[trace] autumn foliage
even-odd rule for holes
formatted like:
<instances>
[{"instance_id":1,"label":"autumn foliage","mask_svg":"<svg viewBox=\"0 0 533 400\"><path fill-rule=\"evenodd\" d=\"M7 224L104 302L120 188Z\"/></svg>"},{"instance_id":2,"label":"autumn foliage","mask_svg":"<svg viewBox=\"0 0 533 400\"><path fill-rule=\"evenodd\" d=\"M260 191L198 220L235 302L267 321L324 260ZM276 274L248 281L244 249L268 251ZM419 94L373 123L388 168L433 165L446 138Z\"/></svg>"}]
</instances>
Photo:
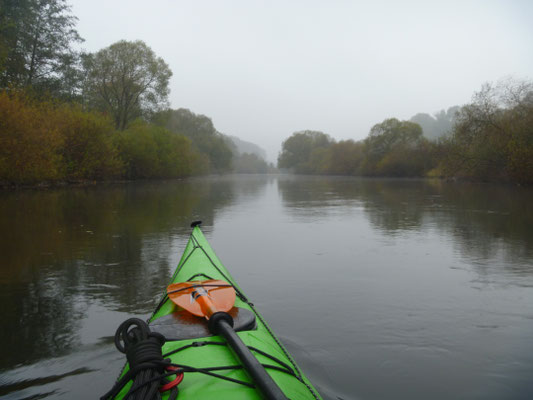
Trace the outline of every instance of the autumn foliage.
<instances>
[{"instance_id":1,"label":"autumn foliage","mask_svg":"<svg viewBox=\"0 0 533 400\"><path fill-rule=\"evenodd\" d=\"M444 175L484 181L494 180L515 182L525 184L533 184L533 83L529 82L503 81L496 85L487 84L474 95L473 102L460 110L452 136L442 143L445 148L440 166Z\"/></svg>"},{"instance_id":2,"label":"autumn foliage","mask_svg":"<svg viewBox=\"0 0 533 400\"><path fill-rule=\"evenodd\" d=\"M212 158L210 153L221 153L225 163L220 170L230 170L232 153L227 146L218 146L223 140L221 135L211 135L198 144L198 132L187 139L186 132L169 130L145 122L168 105L169 82L172 72L166 63L142 41L131 42L122 40L93 54L77 51L73 45L82 41L75 27L77 19L65 0L28 0L24 1L4 1L0 3L0 186L8 185L97 181L113 179L141 179L179 177L209 172L219 158Z\"/></svg>"},{"instance_id":3,"label":"autumn foliage","mask_svg":"<svg viewBox=\"0 0 533 400\"><path fill-rule=\"evenodd\" d=\"M117 132L115 142L125 164L125 177L129 179L170 178L206 173L208 169L208 157L194 150L189 139L185 136L173 133L164 128L146 123L139 120L123 131Z\"/></svg>"},{"instance_id":4,"label":"autumn foliage","mask_svg":"<svg viewBox=\"0 0 533 400\"><path fill-rule=\"evenodd\" d=\"M423 136L422 128L418 123L390 118L373 126L365 139L360 141L347 140L337 142L325 133L313 131L296 132L282 143L282 151L278 159L278 167L297 173L400 177L435 177L484 181L511 182L521 184L533 184L533 82L508 80L494 85L486 84L474 95L471 103L459 108L450 109L456 113L453 117L454 123L448 135L434 141Z\"/></svg>"},{"instance_id":5,"label":"autumn foliage","mask_svg":"<svg viewBox=\"0 0 533 400\"><path fill-rule=\"evenodd\" d=\"M410 177L423 176L432 167L431 152L431 144L423 137L420 125L407 121L402 121L392 118L375 125L366 139L362 141L345 140L337 142L323 132L309 131L297 132L284 141L282 151L278 159L278 166L298 173L336 175L393 176L406 176Z\"/></svg>"},{"instance_id":6,"label":"autumn foliage","mask_svg":"<svg viewBox=\"0 0 533 400\"><path fill-rule=\"evenodd\" d=\"M58 110L61 117L57 122L63 141L59 153L61 155L64 177L70 180L100 180L120 177L123 171L123 162L120 158L117 150L112 141L115 131L109 119L99 114L85 112L77 105L62 105Z\"/></svg>"},{"instance_id":7,"label":"autumn foliage","mask_svg":"<svg viewBox=\"0 0 533 400\"><path fill-rule=\"evenodd\" d=\"M57 180L63 177L63 166L60 151L63 147L64 139L58 124L59 116L58 108L50 101L35 102L20 93L3 91L0 95L0 180L5 182L32 183L45 180Z\"/></svg>"},{"instance_id":8,"label":"autumn foliage","mask_svg":"<svg viewBox=\"0 0 533 400\"><path fill-rule=\"evenodd\" d=\"M0 91L0 182L4 184L33 184L43 182L64 182L97 180L175 177L187 176L207 172L208 166L207 157L194 150L189 139L182 135L172 133L166 129L140 122L134 124L124 132L115 130L113 121L108 117L96 112L83 111L80 105L61 103L51 100L36 99L20 91Z\"/></svg>"}]
</instances>

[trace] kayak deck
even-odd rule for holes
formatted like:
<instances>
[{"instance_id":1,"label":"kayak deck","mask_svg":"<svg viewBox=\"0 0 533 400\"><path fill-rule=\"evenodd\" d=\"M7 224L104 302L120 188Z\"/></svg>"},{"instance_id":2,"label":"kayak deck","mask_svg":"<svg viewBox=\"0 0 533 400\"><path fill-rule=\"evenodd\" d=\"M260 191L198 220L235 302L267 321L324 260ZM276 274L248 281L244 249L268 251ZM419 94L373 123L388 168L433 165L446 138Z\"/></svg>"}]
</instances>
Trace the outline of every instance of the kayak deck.
<instances>
[{"instance_id":1,"label":"kayak deck","mask_svg":"<svg viewBox=\"0 0 533 400\"><path fill-rule=\"evenodd\" d=\"M164 359L169 357L172 363L188 368L180 385L178 399L259 399L263 398L253 384L249 376L222 337L210 334L205 319L191 315L180 309L165 294L149 320L150 328L154 331L163 333L167 340L162 349ZM319 395L274 334L215 254L198 226L195 226L183 254L170 283L175 283L204 280L222 280L235 287L236 297L234 308L229 312L234 318L237 334L250 349L259 362L264 365L268 373L289 399L321 399ZM126 385L116 398L123 398L131 385ZM162 399L168 398L168 393L162 393Z\"/></svg>"}]
</instances>

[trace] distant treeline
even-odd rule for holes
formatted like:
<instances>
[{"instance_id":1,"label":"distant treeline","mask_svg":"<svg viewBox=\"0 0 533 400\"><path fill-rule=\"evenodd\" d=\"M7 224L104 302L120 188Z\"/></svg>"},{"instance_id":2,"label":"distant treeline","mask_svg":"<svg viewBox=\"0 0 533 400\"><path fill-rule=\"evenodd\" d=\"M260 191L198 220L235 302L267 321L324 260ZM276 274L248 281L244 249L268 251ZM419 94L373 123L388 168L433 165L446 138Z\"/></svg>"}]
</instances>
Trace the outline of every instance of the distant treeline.
<instances>
[{"instance_id":1,"label":"distant treeline","mask_svg":"<svg viewBox=\"0 0 533 400\"><path fill-rule=\"evenodd\" d=\"M473 97L472 103L462 107L450 109L448 113L454 112L453 123L447 133L436 140L430 140L424 137L422 127L414 121L400 121L393 117L373 126L367 138L360 141L346 140L337 142L324 132L306 131L297 132L283 142L282 149L278 159L278 167L302 174L320 174L405 177L434 177L457 178L481 181L502 181L533 184L533 83L508 80L495 86L486 83ZM440 121L449 121L453 118L445 113L441 116Z\"/></svg>"},{"instance_id":2,"label":"distant treeline","mask_svg":"<svg viewBox=\"0 0 533 400\"><path fill-rule=\"evenodd\" d=\"M65 0L30 0L22 1L0 0L0 184L33 184L41 182L120 179L170 178L210 173L239 172L266 172L272 169L260 156L241 152L230 138L216 131L210 119L183 109L168 110L169 79L173 75L167 64L142 41L120 41L95 53L75 52L73 45L83 41L75 29L76 18Z\"/></svg>"},{"instance_id":3,"label":"distant treeline","mask_svg":"<svg viewBox=\"0 0 533 400\"><path fill-rule=\"evenodd\" d=\"M172 110L168 108L169 82L172 72L164 60L160 58L142 41L120 41L92 54L74 51L74 44L83 41L75 29L76 18L65 0L0 0L0 184L33 184L41 182L130 179L172 178L211 173L239 172L262 173L274 171L274 166L267 164L253 145L233 140L217 131L209 118L184 109ZM298 173L379 176L426 176L533 183L533 83L509 81L496 86L485 85L474 97L471 104L439 113L434 117L420 113L407 122L392 118L375 125L365 140L336 141L324 133L313 131L297 132L284 142L278 161L279 167Z\"/></svg>"}]
</instances>

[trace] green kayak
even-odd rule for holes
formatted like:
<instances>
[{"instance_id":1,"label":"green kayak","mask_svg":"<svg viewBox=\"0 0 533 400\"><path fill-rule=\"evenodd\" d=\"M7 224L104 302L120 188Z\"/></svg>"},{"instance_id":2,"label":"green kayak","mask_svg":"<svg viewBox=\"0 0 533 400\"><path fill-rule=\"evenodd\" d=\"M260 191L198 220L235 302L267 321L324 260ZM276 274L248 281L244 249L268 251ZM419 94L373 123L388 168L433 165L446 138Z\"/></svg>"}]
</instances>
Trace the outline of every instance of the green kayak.
<instances>
[{"instance_id":1,"label":"green kayak","mask_svg":"<svg viewBox=\"0 0 533 400\"><path fill-rule=\"evenodd\" d=\"M217 257L204 236L199 226L200 222L195 222L187 245L165 294L148 321L148 325L139 320L121 325L115 337L115 342L120 350L127 354L128 361L115 387L101 399L111 399L211 399L321 399L319 394L302 372L253 305ZM197 300L204 299L220 308L217 297L225 291L234 292L234 304L229 304L228 311L193 315L189 309ZM174 296L182 295L182 303L176 303ZM146 339L142 344L138 344L139 336ZM203 305L199 313L206 311Z\"/></svg>"}]
</instances>

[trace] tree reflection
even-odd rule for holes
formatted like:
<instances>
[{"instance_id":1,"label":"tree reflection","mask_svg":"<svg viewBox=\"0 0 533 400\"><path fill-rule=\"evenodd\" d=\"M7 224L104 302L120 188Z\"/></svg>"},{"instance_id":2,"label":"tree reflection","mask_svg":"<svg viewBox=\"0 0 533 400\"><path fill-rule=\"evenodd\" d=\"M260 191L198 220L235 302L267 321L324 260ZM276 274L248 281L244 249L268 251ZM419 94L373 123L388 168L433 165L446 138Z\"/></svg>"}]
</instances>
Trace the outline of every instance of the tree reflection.
<instances>
[{"instance_id":1,"label":"tree reflection","mask_svg":"<svg viewBox=\"0 0 533 400\"><path fill-rule=\"evenodd\" d=\"M504 271L514 273L532 275L533 271L529 263L533 256L533 232L531 225L533 218L533 211L530 206L533 195L531 188L525 188L501 185L467 184L454 184L435 181L430 184L437 189L441 197L438 204L439 208L430 209L430 214L435 225L452 237L458 248L464 256L473 260L480 273ZM487 261L499 258L503 261L497 271L486 271Z\"/></svg>"},{"instance_id":2,"label":"tree reflection","mask_svg":"<svg viewBox=\"0 0 533 400\"><path fill-rule=\"evenodd\" d=\"M372 224L375 228L388 234L393 234L397 231L417 228L421 225L423 213L423 196L420 196L420 190L430 191L431 187L420 187L420 181L406 180L351 178L336 177L332 178L322 177L305 177L301 179L287 178L278 180L278 188L282 195L284 205L295 215L316 214L312 209L321 208L321 215L325 216L340 206L358 205L364 208Z\"/></svg>"},{"instance_id":3,"label":"tree reflection","mask_svg":"<svg viewBox=\"0 0 533 400\"><path fill-rule=\"evenodd\" d=\"M0 369L63 354L79 344L79 326L90 304L100 304L108 309L140 315L152 310L174 269L190 231L190 221L201 218L207 229L212 226L217 212L233 203L235 196L257 194L269 180L235 181L231 183L223 179L199 178L182 181L126 184L108 187L70 188L41 191L24 191L0 194L0 250L2 257L0 272L0 292L3 308L3 328L0 332Z\"/></svg>"},{"instance_id":4,"label":"tree reflection","mask_svg":"<svg viewBox=\"0 0 533 400\"><path fill-rule=\"evenodd\" d=\"M285 208L293 217L324 218L338 207L362 207L371 225L384 235L395 236L407 231L434 229L452 238L464 257L475 260L478 267L498 256L507 261L498 272L517 269L517 273L533 274L533 268L528 267L528 260L533 259L533 231L531 227L533 211L530 206L533 195L531 188L526 188L497 185L444 182L439 180L407 180L313 177L284 177L277 182Z\"/></svg>"},{"instance_id":5,"label":"tree reflection","mask_svg":"<svg viewBox=\"0 0 533 400\"><path fill-rule=\"evenodd\" d=\"M0 332L0 370L73 351L81 342L81 325L93 305L114 311L140 315L151 312L176 265L190 231L191 220L202 219L206 233L211 229L218 213L228 207L261 195L267 186L276 182L286 213L305 220L342 216L352 209L364 214L373 228L386 236L395 237L407 232L434 230L445 239L449 238L462 256L469 259L480 276L510 274L518 277L533 276L530 259L533 259L533 211L530 206L533 193L531 189L492 185L457 184L438 181L313 177L289 177L253 176L238 178L229 176L167 182L126 184L118 186L0 193L0 297L3 307L3 328ZM108 331L110 336L119 321L113 321Z\"/></svg>"}]
</instances>

